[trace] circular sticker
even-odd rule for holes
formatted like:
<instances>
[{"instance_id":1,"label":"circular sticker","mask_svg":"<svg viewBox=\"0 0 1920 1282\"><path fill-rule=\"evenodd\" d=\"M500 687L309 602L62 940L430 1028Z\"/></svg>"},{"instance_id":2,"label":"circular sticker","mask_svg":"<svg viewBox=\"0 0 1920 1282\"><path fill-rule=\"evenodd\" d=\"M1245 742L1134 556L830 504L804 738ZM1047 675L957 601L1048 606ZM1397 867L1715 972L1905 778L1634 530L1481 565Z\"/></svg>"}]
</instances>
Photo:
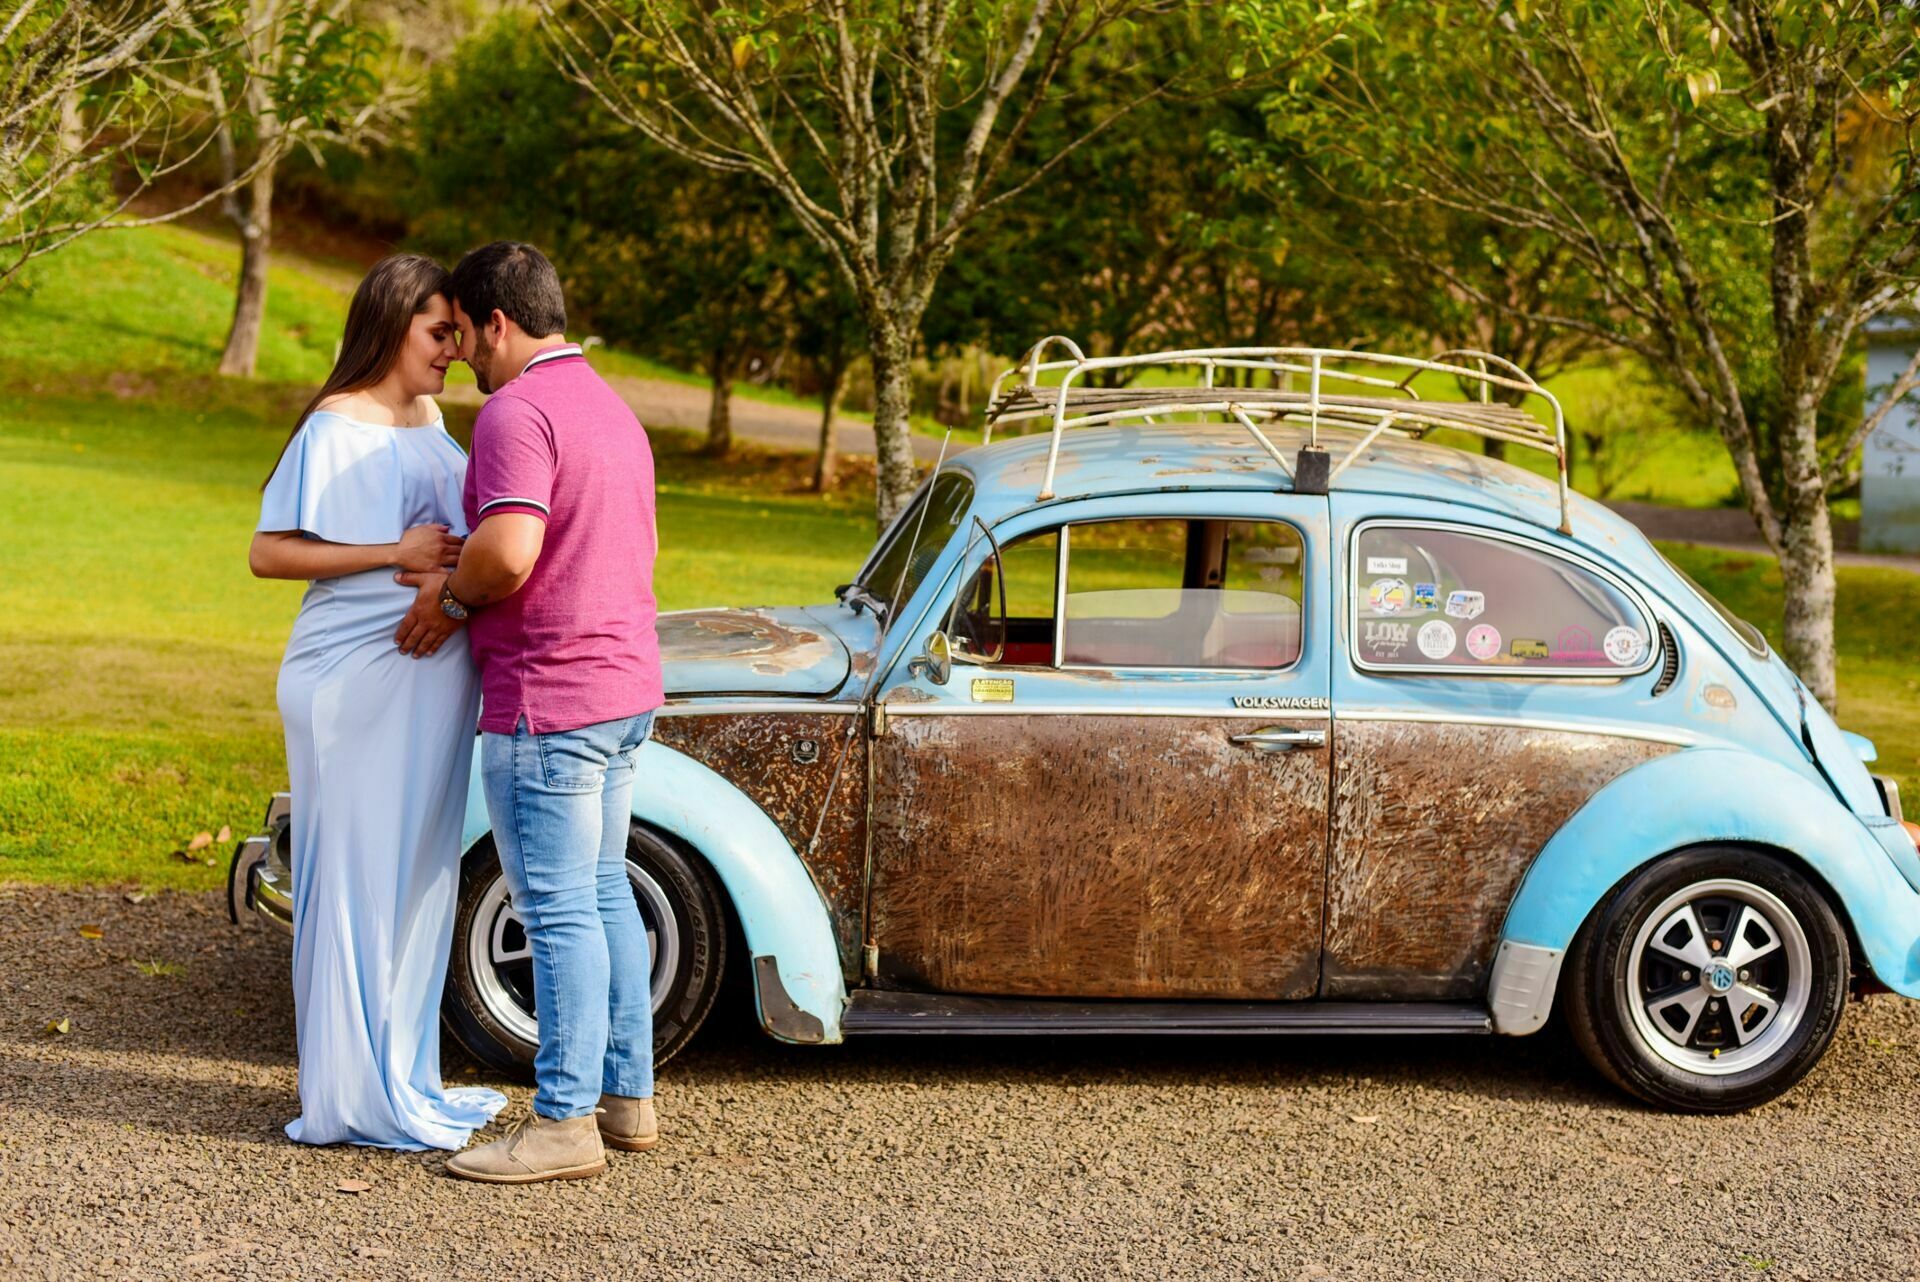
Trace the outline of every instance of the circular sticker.
<instances>
[{"instance_id":1,"label":"circular sticker","mask_svg":"<svg viewBox=\"0 0 1920 1282\"><path fill-rule=\"evenodd\" d=\"M1499 631L1491 625L1481 624L1473 627L1466 633L1465 644L1466 650L1473 659L1484 661L1499 655L1502 639Z\"/></svg>"},{"instance_id":2,"label":"circular sticker","mask_svg":"<svg viewBox=\"0 0 1920 1282\"><path fill-rule=\"evenodd\" d=\"M1457 643L1457 635L1453 627L1443 620L1433 619L1424 624L1417 633L1417 643L1421 651L1427 658L1437 660L1446 658L1453 653Z\"/></svg>"},{"instance_id":3,"label":"circular sticker","mask_svg":"<svg viewBox=\"0 0 1920 1282\"><path fill-rule=\"evenodd\" d=\"M1608 631L1603 640L1603 651L1609 661L1618 666L1629 666L1640 662L1646 653L1646 639L1638 630L1625 626L1619 626Z\"/></svg>"},{"instance_id":4,"label":"circular sticker","mask_svg":"<svg viewBox=\"0 0 1920 1282\"><path fill-rule=\"evenodd\" d=\"M1406 581L1396 578L1385 578L1373 581L1369 590L1369 607L1376 614L1395 614L1403 612L1408 605L1409 589Z\"/></svg>"}]
</instances>

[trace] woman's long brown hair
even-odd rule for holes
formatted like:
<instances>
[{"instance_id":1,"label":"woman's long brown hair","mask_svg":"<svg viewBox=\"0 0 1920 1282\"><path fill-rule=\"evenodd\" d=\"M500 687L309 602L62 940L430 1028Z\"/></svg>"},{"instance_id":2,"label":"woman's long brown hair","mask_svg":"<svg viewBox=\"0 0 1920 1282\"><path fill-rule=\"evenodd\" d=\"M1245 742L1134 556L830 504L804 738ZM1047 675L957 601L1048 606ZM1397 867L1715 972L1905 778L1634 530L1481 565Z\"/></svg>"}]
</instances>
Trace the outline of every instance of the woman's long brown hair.
<instances>
[{"instance_id":1,"label":"woman's long brown hair","mask_svg":"<svg viewBox=\"0 0 1920 1282\"><path fill-rule=\"evenodd\" d=\"M303 409L274 465L274 471L302 427L322 402L335 395L356 392L379 383L392 369L400 354L413 317L427 310L434 295L449 296L449 273L435 261L419 255L401 254L384 258L371 269L356 288L350 304L339 354L327 379Z\"/></svg>"}]
</instances>

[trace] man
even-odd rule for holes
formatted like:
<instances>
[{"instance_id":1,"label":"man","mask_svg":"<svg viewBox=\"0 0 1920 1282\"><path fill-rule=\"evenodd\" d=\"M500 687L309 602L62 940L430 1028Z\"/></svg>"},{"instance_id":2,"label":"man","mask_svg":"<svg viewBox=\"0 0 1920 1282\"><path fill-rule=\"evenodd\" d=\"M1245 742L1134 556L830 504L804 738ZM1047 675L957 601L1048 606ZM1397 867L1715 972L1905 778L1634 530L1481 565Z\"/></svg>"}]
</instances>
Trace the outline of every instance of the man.
<instances>
[{"instance_id":1,"label":"man","mask_svg":"<svg viewBox=\"0 0 1920 1282\"><path fill-rule=\"evenodd\" d=\"M540 1038L533 1115L506 1138L455 1156L447 1170L467 1179L514 1184L596 1175L605 1169L604 1145L640 1152L658 1141L653 1109L650 951L625 869L634 755L647 738L662 695L652 578L656 550L654 473L648 438L633 414L565 338L564 299L555 269L532 245L499 241L468 253L451 276L461 353L488 399L476 422L463 500L470 534L451 577L404 576L422 591L398 638L465 620L482 683L482 779L501 864L530 943Z\"/></svg>"}]
</instances>

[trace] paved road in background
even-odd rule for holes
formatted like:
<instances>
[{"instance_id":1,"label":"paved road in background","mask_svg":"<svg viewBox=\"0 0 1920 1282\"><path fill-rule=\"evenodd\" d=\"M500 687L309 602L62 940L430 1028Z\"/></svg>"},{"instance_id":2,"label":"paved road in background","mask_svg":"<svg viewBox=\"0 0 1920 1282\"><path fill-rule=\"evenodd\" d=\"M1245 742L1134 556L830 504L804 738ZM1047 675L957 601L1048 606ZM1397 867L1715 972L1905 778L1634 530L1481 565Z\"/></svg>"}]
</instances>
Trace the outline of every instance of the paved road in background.
<instances>
[{"instance_id":1,"label":"paved road in background","mask_svg":"<svg viewBox=\"0 0 1920 1282\"><path fill-rule=\"evenodd\" d=\"M280 1136L296 1105L286 939L228 925L219 896L164 895L132 906L117 893L0 889L0 1278L586 1279L608 1277L827 1279L1267 1278L1418 1279L1920 1278L1920 1005L1884 996L1850 1007L1837 1043L1811 1078L1782 1102L1736 1118L1679 1117L1647 1111L1608 1089L1552 1031L1529 1039L873 1039L835 1048L780 1047L734 1022L705 1032L661 1077L662 1146L650 1155L617 1155L602 1179L522 1189L483 1188L444 1177L442 1156L297 1148ZM489 1081L449 1052L454 1082ZM513 1085L510 1116L527 1108L528 1090ZM40 1031L59 1017L71 1021L65 1037Z\"/></svg>"}]
</instances>

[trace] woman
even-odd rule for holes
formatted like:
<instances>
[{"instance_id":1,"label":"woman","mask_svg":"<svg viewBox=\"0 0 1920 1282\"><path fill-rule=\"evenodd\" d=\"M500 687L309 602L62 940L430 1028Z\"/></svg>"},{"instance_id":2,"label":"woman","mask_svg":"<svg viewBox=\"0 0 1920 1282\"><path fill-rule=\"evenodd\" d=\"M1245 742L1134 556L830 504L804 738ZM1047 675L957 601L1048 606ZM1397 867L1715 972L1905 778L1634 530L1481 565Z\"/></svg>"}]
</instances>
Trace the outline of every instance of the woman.
<instances>
[{"instance_id":1,"label":"woman","mask_svg":"<svg viewBox=\"0 0 1920 1282\"><path fill-rule=\"evenodd\" d=\"M301 416L268 482L248 562L257 577L309 580L277 682L292 790L293 968L302 1115L285 1128L294 1141L316 1144L345 1142L399 1149L460 1149L506 1102L491 1089L443 1089L439 1064L438 1008L446 969L479 696L477 677L463 638L419 645L411 655L396 647L395 632L416 594L394 582L394 571L429 571L454 563L466 532L460 503L467 458L446 432L434 400L458 347L445 270L428 259L402 254L376 264L354 293L334 370Z\"/></svg>"}]
</instances>

